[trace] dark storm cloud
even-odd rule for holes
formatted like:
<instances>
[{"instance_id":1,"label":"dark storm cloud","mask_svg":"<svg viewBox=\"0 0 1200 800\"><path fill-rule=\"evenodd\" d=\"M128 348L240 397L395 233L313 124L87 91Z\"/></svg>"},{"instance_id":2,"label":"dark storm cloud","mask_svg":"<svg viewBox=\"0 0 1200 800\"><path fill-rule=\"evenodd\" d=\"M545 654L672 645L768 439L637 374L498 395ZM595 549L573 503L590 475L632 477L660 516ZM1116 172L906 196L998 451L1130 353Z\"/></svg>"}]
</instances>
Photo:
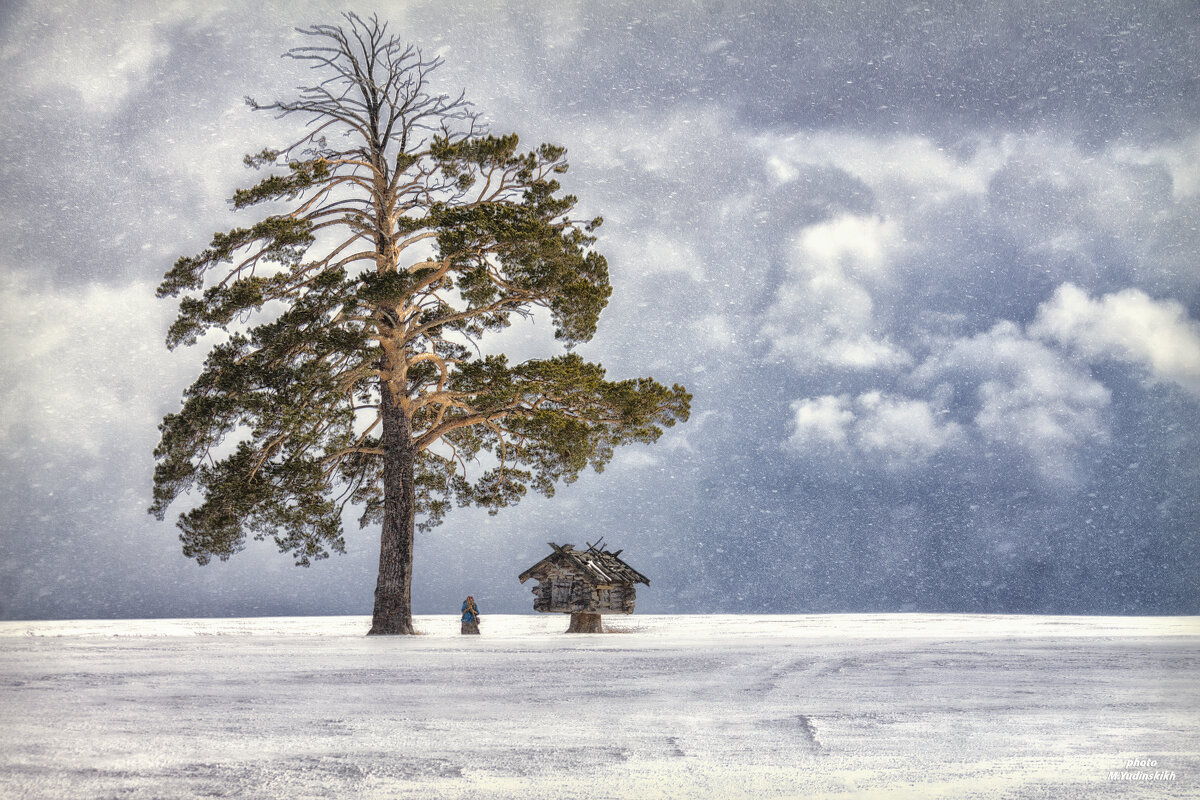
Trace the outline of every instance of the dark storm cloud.
<instances>
[{"instance_id":1,"label":"dark storm cloud","mask_svg":"<svg viewBox=\"0 0 1200 800\"><path fill-rule=\"evenodd\" d=\"M135 9L85 21L65 6L42 11L29 7L18 25L8 28L4 52L11 111L0 122L0 131L12 145L0 169L7 189L0 201L0 225L7 243L6 254L40 282L79 285L155 277L163 260L205 243L208 235L225 223L224 194L232 176L240 179L238 162L209 156L214 146L241 147L266 120L251 126L241 98L247 85L244 75L268 73L290 42L286 27L270 35L244 32L235 40L216 18L186 15L142 15ZM266 79L255 84L266 90L282 90L289 83ZM181 219L189 220L186 228L175 227Z\"/></svg>"},{"instance_id":2,"label":"dark storm cloud","mask_svg":"<svg viewBox=\"0 0 1200 800\"><path fill-rule=\"evenodd\" d=\"M1200 19L1191 3L1087 2L1063 5L1036 2L974 3L843 2L749 3L739 2L668 5L631 2L594 4L557 16L545 25L571 39L569 46L555 45L542 27L527 27L518 48L542 61L548 89L561 106L650 111L684 101L718 103L753 125L801 128L839 127L889 132L897 129L935 134L977 128L1020 130L1059 126L1094 144L1125 135L1180 136L1200 111L1197 71Z\"/></svg>"},{"instance_id":3,"label":"dark storm cloud","mask_svg":"<svg viewBox=\"0 0 1200 800\"><path fill-rule=\"evenodd\" d=\"M529 598L514 576L542 556L546 541L610 541L653 580L640 611L880 610L1196 612L1200 402L1200 237L1199 16L1191 4L1028 4L760 3L453 6L402 2L380 12L428 52L445 53L444 89L466 88L495 130L567 145L573 161L565 182L587 212L606 216L600 247L610 261L616 291L595 340L581 349L619 377L648 374L694 391L694 417L654 446L621 453L607 471L493 517L462 509L417 544L417 612L445 611L472 592L488 611L528 611ZM203 352L167 353L160 343L172 309L153 299L153 284L174 258L203 247L213 231L245 223L224 201L247 178L240 155L288 137L292 123L245 111L242 95L275 98L307 77L277 55L298 40L290 25L335 20L337 9L317 2L272 9L102 7L85 29L77 9L20 7L0 19L8 114L0 126L11 147L1 167L8 191L0 198L3 424L0 616L365 613L370 603L377 532L348 530L350 553L299 571L266 543L203 570L181 558L173 527L145 517L156 422L175 407ZM545 324L505 339L527 356L548 345Z\"/></svg>"}]
</instances>

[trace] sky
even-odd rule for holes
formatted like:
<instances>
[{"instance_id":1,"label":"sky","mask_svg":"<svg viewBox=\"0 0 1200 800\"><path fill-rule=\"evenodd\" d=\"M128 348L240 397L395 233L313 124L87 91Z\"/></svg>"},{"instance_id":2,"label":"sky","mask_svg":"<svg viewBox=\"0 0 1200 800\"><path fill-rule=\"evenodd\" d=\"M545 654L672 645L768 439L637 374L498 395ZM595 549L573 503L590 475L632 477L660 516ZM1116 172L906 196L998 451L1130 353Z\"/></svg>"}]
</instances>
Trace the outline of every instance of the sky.
<instances>
[{"instance_id":1,"label":"sky","mask_svg":"<svg viewBox=\"0 0 1200 800\"><path fill-rule=\"evenodd\" d=\"M531 612L533 595L515 577L559 544L604 541L652 581L638 592L639 611L731 613L887 611L1118 614L1200 614L1200 10L1194 2L1106 2L444 2L354 4L444 63L434 76L445 92L465 91L494 132L565 145L572 168L563 180L585 216L604 215L597 249L607 257L615 291L594 340L578 350L619 378L649 375L694 393L692 418L651 445L623 449L605 471L495 515L460 508L416 544L414 611L453 614L468 593L488 612ZM175 526L148 516L156 427L200 369L205 343L169 353L163 340L176 308L153 290L174 259L200 251L215 232L254 221L227 203L234 189L254 182L240 157L292 139L298 123L247 109L246 95L267 103L312 80L305 68L279 55L302 42L295 27L336 21L345 6L322 2L98 2L9 2L0 7L1 118L0 197L0 619L369 614L378 555L378 529L347 527L347 553L298 569L268 541L203 568L182 556ZM553 354L552 328L541 318L491 344L521 359Z\"/></svg>"}]
</instances>

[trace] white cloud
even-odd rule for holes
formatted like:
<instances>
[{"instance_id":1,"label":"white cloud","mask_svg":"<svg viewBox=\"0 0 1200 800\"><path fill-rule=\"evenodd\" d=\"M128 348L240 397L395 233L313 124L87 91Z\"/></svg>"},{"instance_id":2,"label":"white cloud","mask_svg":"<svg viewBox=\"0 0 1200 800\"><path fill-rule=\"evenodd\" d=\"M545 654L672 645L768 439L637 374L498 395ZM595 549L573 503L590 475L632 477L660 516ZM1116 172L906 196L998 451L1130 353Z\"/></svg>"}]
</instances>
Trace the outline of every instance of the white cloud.
<instances>
[{"instance_id":1,"label":"white cloud","mask_svg":"<svg viewBox=\"0 0 1200 800\"><path fill-rule=\"evenodd\" d=\"M938 451L955 443L961 436L960 427L954 422L941 423L930 402L903 397L892 397L876 391L860 395L856 403L862 411L862 417L856 432L856 440L860 450L881 454L894 463L902 463L922 461Z\"/></svg>"},{"instance_id":2,"label":"white cloud","mask_svg":"<svg viewBox=\"0 0 1200 800\"><path fill-rule=\"evenodd\" d=\"M912 387L925 387L928 397L913 397L874 390L857 395L824 395L792 402L792 429L786 447L798 453L840 453L845 457L894 469L920 466L937 453L952 450L973 458L989 460L1000 454L1015 457L1052 486L1069 486L1077 483L1089 448L1107 443L1111 437L1107 410L1111 400L1110 392L1083 368L1046 343L1030 338L1012 322L1002 322L984 334L946 341L906 378Z\"/></svg>"},{"instance_id":3,"label":"white cloud","mask_svg":"<svg viewBox=\"0 0 1200 800\"><path fill-rule=\"evenodd\" d=\"M823 131L780 137L772 135L757 138L756 144L764 154L769 173L777 182L784 183L800 177L799 166L831 166L848 173L874 189L898 199L940 202L963 195L982 195L987 189L988 182L1006 159L1006 145L980 141L973 144L970 157L958 157L928 138L914 135L875 137L840 131Z\"/></svg>"},{"instance_id":4,"label":"white cloud","mask_svg":"<svg viewBox=\"0 0 1200 800\"><path fill-rule=\"evenodd\" d=\"M542 40L548 50L566 51L575 46L580 38L587 34L587 27L583 16L584 4L577 2L560 2L554 4L531 9L536 16L540 10L540 31Z\"/></svg>"},{"instance_id":5,"label":"white cloud","mask_svg":"<svg viewBox=\"0 0 1200 800\"><path fill-rule=\"evenodd\" d=\"M955 341L921 365L913 377L931 386L943 381L962 386L974 385L977 404L972 421L974 431L984 447L997 447L1024 455L1045 478L1061 485L1075 481L1079 456L1088 446L1109 441L1110 433L1105 412L1111 401L1110 392L1087 372L1041 342L1026 337L1017 325L1004 321L983 334Z\"/></svg>"},{"instance_id":6,"label":"white cloud","mask_svg":"<svg viewBox=\"0 0 1200 800\"><path fill-rule=\"evenodd\" d=\"M654 444L655 451L682 451L690 453L699 452L703 447L703 443L700 447L691 440L700 439L702 443L711 437L711 431L707 430L708 424L719 418L718 411L708 409L692 415L687 424L679 425L665 431L661 439Z\"/></svg>"},{"instance_id":7,"label":"white cloud","mask_svg":"<svg viewBox=\"0 0 1200 800\"><path fill-rule=\"evenodd\" d=\"M711 348L718 350L728 350L735 349L738 345L738 334L736 326L727 315L716 313L703 316L689 323L689 327L697 341Z\"/></svg>"},{"instance_id":8,"label":"white cloud","mask_svg":"<svg viewBox=\"0 0 1200 800\"><path fill-rule=\"evenodd\" d=\"M1156 380L1176 383L1194 393L1200 394L1200 325L1189 317L1183 305L1174 301L1157 301L1138 289L1128 289L1093 300L1083 289L1066 282L1058 288L1051 299L1039 306L1037 319L1030 327L1031 335L1071 347L1088 359L1112 358L1145 366Z\"/></svg>"},{"instance_id":9,"label":"white cloud","mask_svg":"<svg viewBox=\"0 0 1200 800\"><path fill-rule=\"evenodd\" d=\"M152 433L166 398L180 392L186 370L194 368L202 353L169 352L163 344L167 321L174 310L169 302L155 299L153 283L140 281L117 287L92 286L82 290L28 290L11 279L0 290L0 372L5 388L0 397L0 440L10 441L17 430L26 431L35 441L63 443L94 456L130 437L134 426L143 434Z\"/></svg>"},{"instance_id":10,"label":"white cloud","mask_svg":"<svg viewBox=\"0 0 1200 800\"><path fill-rule=\"evenodd\" d=\"M623 467L632 470L661 465L661 459L647 450L643 449L632 450L628 449L618 452L614 457L613 462L614 466L619 468Z\"/></svg>"},{"instance_id":11,"label":"white cloud","mask_svg":"<svg viewBox=\"0 0 1200 800\"><path fill-rule=\"evenodd\" d=\"M1113 280L1129 277L1126 265L1106 254L1102 244L1111 237L1120 239L1127 255L1140 263L1139 273L1188 272L1178 277L1194 286L1194 261L1183 261L1194 253L1195 228L1190 221L1195 215L1195 194L1200 181L1200 168L1193 159L1200 154L1200 139L1150 151L1119 143L1099 152L1083 148L1068 138L1045 133L1026 136L1008 135L1003 141L1005 160L988 192L989 209L1020 241L1052 251L1073 251L1090 264L1085 270L1061 274L1061 279L1087 283L1103 272ZM1174 246L1163 246L1174 237Z\"/></svg>"},{"instance_id":12,"label":"white cloud","mask_svg":"<svg viewBox=\"0 0 1200 800\"><path fill-rule=\"evenodd\" d=\"M787 442L789 448L799 452L827 446L879 461L888 468L899 468L922 462L937 452L958 442L962 435L956 423L940 423L932 406L926 401L872 391L860 395L852 401L847 395L826 395L792 402L792 432Z\"/></svg>"},{"instance_id":13,"label":"white cloud","mask_svg":"<svg viewBox=\"0 0 1200 800\"><path fill-rule=\"evenodd\" d=\"M672 175L694 171L714 176L737 167L730 157L729 141L740 132L727 111L716 104L687 104L669 109L663 113L647 115L625 111L604 117L591 117L570 121L571 154L593 166L609 168L630 167L651 175L658 173Z\"/></svg>"},{"instance_id":14,"label":"white cloud","mask_svg":"<svg viewBox=\"0 0 1200 800\"><path fill-rule=\"evenodd\" d=\"M788 276L769 311L762 333L772 344L772 355L789 359L799 367L814 368L823 365L860 369L894 366L909 363L909 355L879 334L872 291L886 288L890 277L886 269L890 255L904 243L898 224L886 219L847 215L804 228L795 239Z\"/></svg>"},{"instance_id":15,"label":"white cloud","mask_svg":"<svg viewBox=\"0 0 1200 800\"><path fill-rule=\"evenodd\" d=\"M841 445L847 444L847 429L855 421L855 415L849 408L849 399L845 396L824 395L820 397L798 400L791 404L793 415L793 431L788 440L788 445L796 449L802 449L813 443L823 443Z\"/></svg>"},{"instance_id":16,"label":"white cloud","mask_svg":"<svg viewBox=\"0 0 1200 800\"><path fill-rule=\"evenodd\" d=\"M705 273L704 262L692 245L676 237L665 235L660 232L653 232L642 241L637 251L637 264L645 273L660 272L683 272L695 278L703 278Z\"/></svg>"},{"instance_id":17,"label":"white cloud","mask_svg":"<svg viewBox=\"0 0 1200 800\"><path fill-rule=\"evenodd\" d=\"M1117 160L1139 165L1162 165L1171 176L1173 196L1177 199L1192 197L1200 192L1200 134L1197 134L1173 147L1140 148L1128 145L1116 148L1114 154Z\"/></svg>"},{"instance_id":18,"label":"white cloud","mask_svg":"<svg viewBox=\"0 0 1200 800\"><path fill-rule=\"evenodd\" d=\"M797 179L800 175L800 171L791 160L783 158L775 154L771 154L767 159L766 164L769 174L776 183L788 183Z\"/></svg>"},{"instance_id":19,"label":"white cloud","mask_svg":"<svg viewBox=\"0 0 1200 800\"><path fill-rule=\"evenodd\" d=\"M477 344L483 354L505 354L511 363L520 363L527 360L553 357L562 353L563 347L562 342L554 338L554 325L551 312L547 309L539 307L532 309L528 318L517 315L511 316L509 326L496 331L488 332ZM464 337L463 344L468 341Z\"/></svg>"},{"instance_id":20,"label":"white cloud","mask_svg":"<svg viewBox=\"0 0 1200 800\"><path fill-rule=\"evenodd\" d=\"M876 273L885 266L888 253L902 239L896 222L875 217L864 217L846 214L824 223L808 227L800 235L798 245L806 261L814 265L819 271L828 272L840 266L859 273Z\"/></svg>"},{"instance_id":21,"label":"white cloud","mask_svg":"<svg viewBox=\"0 0 1200 800\"><path fill-rule=\"evenodd\" d=\"M219 3L196 4L182 3L165 4L152 15L136 3L125 6L110 6L106 21L97 20L92 3L76 0L39 5L29 13L16 15L0 50L0 59L30 95L53 96L64 90L72 92L91 111L114 111L129 94L148 83L155 76L155 67L165 59L170 49L166 36L171 26L187 21L191 25L207 24L220 14Z\"/></svg>"}]
</instances>

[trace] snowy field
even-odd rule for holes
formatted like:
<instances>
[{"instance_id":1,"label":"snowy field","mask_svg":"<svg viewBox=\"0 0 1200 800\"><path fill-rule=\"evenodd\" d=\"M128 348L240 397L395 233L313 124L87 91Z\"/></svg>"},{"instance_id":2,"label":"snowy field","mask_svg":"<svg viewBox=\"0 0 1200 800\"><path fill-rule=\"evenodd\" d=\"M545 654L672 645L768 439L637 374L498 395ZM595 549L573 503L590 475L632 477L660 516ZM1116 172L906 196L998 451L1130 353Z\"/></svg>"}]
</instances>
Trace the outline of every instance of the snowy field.
<instances>
[{"instance_id":1,"label":"snowy field","mask_svg":"<svg viewBox=\"0 0 1200 800\"><path fill-rule=\"evenodd\" d=\"M366 638L366 618L31 622L0 622L0 798L817 798L821 797L1200 798L1200 618L1139 618L892 615L612 617L612 635L565 636L566 616L485 616L482 637L460 637L454 617L418 618L419 638Z\"/></svg>"}]
</instances>

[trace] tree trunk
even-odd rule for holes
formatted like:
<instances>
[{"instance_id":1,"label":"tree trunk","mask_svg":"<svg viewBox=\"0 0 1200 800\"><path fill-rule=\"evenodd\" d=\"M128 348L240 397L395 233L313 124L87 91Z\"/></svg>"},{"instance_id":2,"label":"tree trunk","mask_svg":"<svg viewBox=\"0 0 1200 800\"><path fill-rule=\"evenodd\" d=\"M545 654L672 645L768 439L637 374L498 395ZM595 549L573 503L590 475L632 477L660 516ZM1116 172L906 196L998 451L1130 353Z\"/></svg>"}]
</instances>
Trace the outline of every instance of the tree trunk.
<instances>
[{"instance_id":1,"label":"tree trunk","mask_svg":"<svg viewBox=\"0 0 1200 800\"><path fill-rule=\"evenodd\" d=\"M370 635L414 634L411 610L411 599L415 506L414 465L415 457L409 421L397 404L388 383L381 380L381 400L384 504L379 567Z\"/></svg>"},{"instance_id":2,"label":"tree trunk","mask_svg":"<svg viewBox=\"0 0 1200 800\"><path fill-rule=\"evenodd\" d=\"M577 612L572 612L569 627L566 633L603 633L601 621L601 615L597 613Z\"/></svg>"}]
</instances>

